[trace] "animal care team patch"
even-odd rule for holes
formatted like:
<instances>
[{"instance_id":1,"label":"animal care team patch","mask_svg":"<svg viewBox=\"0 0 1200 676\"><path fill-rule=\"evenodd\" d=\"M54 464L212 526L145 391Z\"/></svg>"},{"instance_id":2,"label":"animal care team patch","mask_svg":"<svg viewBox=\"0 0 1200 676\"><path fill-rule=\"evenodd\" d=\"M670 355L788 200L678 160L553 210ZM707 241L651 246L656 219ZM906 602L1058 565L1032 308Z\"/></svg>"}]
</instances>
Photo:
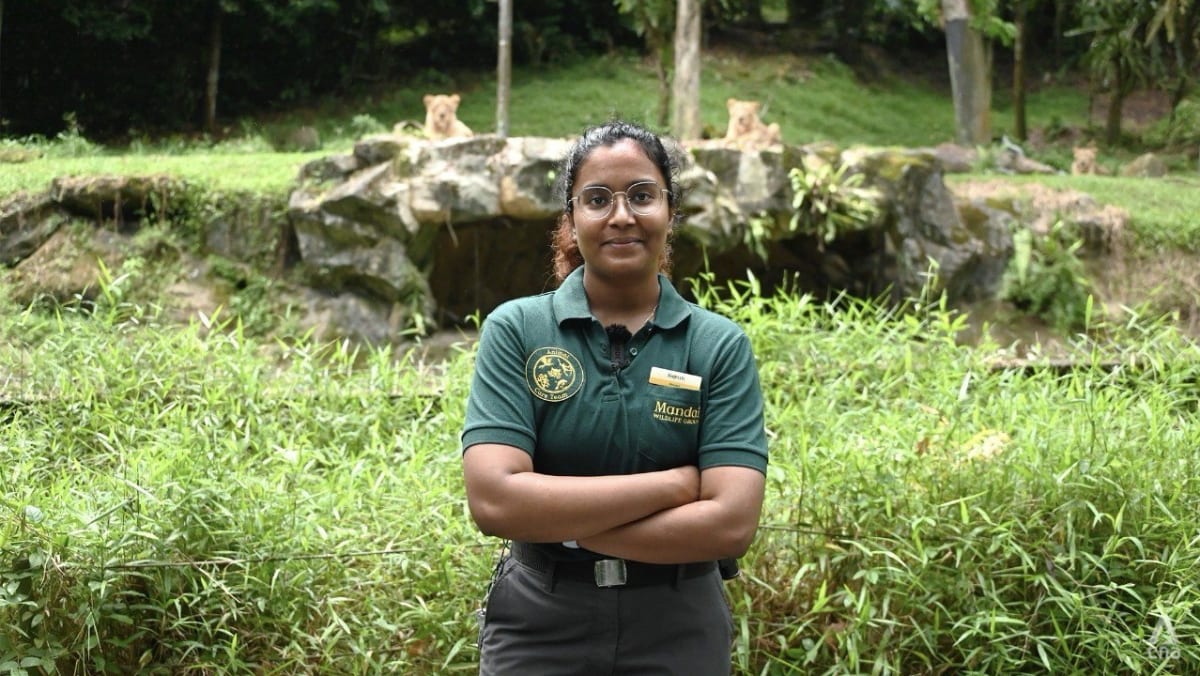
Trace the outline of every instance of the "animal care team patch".
<instances>
[{"instance_id":1,"label":"animal care team patch","mask_svg":"<svg viewBox=\"0 0 1200 676\"><path fill-rule=\"evenodd\" d=\"M579 392L583 385L584 375L580 361L573 355L565 350L555 347L542 347L533 351L527 360L525 372L528 387L532 394L540 399L550 402L558 402L569 398Z\"/></svg>"}]
</instances>

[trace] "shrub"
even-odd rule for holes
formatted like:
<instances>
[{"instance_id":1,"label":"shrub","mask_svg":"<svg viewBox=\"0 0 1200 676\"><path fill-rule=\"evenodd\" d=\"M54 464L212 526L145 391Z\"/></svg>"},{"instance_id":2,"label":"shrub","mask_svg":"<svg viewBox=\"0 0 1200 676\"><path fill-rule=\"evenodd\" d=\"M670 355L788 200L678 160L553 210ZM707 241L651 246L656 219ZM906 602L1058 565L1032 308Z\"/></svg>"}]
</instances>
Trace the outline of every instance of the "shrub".
<instances>
[{"instance_id":1,"label":"shrub","mask_svg":"<svg viewBox=\"0 0 1200 676\"><path fill-rule=\"evenodd\" d=\"M1014 233L1014 253L1003 280L1001 297L1014 303L1019 309L1039 317L1062 332L1070 332L1086 328L1092 303L1092 286L1086 275L1084 265L1077 253L1084 243L1072 227L1059 220L1045 236L1038 236L1024 226Z\"/></svg>"}]
</instances>

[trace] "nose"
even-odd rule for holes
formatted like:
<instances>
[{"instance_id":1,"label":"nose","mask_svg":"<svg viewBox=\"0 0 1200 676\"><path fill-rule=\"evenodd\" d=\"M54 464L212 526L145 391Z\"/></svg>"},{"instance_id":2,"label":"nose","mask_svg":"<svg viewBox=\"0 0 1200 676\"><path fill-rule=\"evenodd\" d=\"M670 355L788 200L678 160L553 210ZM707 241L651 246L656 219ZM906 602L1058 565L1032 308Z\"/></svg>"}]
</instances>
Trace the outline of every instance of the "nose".
<instances>
[{"instance_id":1,"label":"nose","mask_svg":"<svg viewBox=\"0 0 1200 676\"><path fill-rule=\"evenodd\" d=\"M635 215L630 208L627 195L623 192L614 193L612 211L610 215L609 222L617 222L632 223L636 221Z\"/></svg>"}]
</instances>

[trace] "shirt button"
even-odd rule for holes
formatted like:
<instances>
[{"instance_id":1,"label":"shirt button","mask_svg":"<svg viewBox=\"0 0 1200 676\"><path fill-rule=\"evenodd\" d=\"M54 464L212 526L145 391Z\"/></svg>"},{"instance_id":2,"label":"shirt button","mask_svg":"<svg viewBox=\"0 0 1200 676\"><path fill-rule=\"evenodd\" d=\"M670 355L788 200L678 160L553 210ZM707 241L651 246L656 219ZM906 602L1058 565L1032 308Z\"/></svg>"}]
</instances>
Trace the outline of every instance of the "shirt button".
<instances>
[{"instance_id":1,"label":"shirt button","mask_svg":"<svg viewBox=\"0 0 1200 676\"><path fill-rule=\"evenodd\" d=\"M638 350L635 346L629 350L631 356L635 356L638 354Z\"/></svg>"}]
</instances>

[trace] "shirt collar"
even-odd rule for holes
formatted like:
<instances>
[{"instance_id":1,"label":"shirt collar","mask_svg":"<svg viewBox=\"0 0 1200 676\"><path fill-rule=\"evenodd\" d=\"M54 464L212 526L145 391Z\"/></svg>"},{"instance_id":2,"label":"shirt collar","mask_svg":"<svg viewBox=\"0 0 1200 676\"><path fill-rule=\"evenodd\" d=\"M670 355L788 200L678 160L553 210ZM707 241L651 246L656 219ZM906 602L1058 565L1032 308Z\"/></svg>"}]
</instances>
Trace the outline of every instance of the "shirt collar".
<instances>
[{"instance_id":1,"label":"shirt collar","mask_svg":"<svg viewBox=\"0 0 1200 676\"><path fill-rule=\"evenodd\" d=\"M578 319L591 319L591 314L583 284L583 266L579 266L565 278L553 296L553 308L555 316L560 326L567 320ZM679 325L691 315L688 304L665 275L659 273L660 294L658 306L652 321L653 325L662 328L671 329Z\"/></svg>"}]
</instances>

